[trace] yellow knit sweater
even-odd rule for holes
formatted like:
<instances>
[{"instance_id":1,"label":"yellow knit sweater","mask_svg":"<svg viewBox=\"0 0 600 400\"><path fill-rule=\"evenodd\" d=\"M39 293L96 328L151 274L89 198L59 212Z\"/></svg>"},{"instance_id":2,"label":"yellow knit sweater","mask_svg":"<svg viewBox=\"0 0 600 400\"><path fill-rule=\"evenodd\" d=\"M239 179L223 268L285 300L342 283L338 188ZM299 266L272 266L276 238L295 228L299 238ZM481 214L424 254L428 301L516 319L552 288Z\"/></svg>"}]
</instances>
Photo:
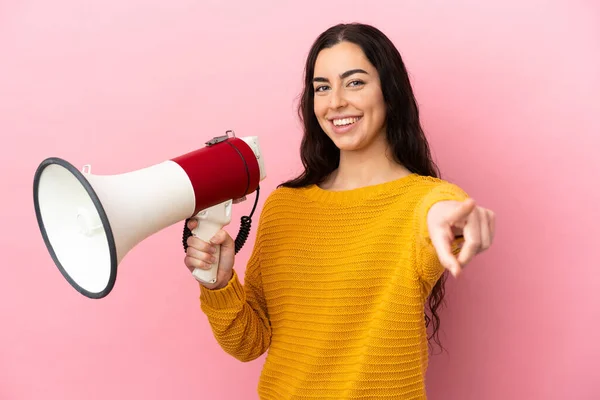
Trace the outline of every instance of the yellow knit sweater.
<instances>
[{"instance_id":1,"label":"yellow knit sweater","mask_svg":"<svg viewBox=\"0 0 600 400\"><path fill-rule=\"evenodd\" d=\"M225 351L240 360L249 362L269 350L257 389L262 400L311 399L426 399L424 379L428 361L427 339L424 318L424 306L431 289L443 271L428 237L426 218L429 207L439 200L463 200L468 197L459 187L441 180L412 174L394 181L347 191L326 191L316 186L300 189L278 188L265 201L258 228L255 245L246 270L243 286L236 273L225 288L211 291L201 287L200 298L202 309L207 316L217 340Z\"/></svg>"}]
</instances>

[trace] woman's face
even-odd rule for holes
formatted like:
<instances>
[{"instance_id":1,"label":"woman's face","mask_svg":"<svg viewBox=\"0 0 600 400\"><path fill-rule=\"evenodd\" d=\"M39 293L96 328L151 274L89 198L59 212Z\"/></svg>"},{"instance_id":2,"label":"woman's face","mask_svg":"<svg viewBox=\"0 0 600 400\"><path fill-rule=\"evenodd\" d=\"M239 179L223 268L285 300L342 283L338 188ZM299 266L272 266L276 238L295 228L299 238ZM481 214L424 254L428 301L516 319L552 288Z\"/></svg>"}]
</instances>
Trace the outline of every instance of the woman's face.
<instances>
[{"instance_id":1,"label":"woman's face","mask_svg":"<svg viewBox=\"0 0 600 400\"><path fill-rule=\"evenodd\" d=\"M385 142L385 104L377 71L368 60L359 46L348 42L342 42L332 47L322 50L316 59L313 82L314 94L314 111L320 125L324 131L341 151L352 151L363 150L377 143Z\"/></svg>"}]
</instances>

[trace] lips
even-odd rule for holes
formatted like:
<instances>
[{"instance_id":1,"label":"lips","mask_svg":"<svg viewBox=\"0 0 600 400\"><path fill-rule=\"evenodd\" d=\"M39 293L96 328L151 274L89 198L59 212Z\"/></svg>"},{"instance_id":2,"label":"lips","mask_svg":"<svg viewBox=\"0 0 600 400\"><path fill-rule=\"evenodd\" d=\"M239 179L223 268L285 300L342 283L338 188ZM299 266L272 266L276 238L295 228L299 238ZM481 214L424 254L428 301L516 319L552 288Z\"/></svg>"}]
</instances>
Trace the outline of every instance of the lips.
<instances>
[{"instance_id":1,"label":"lips","mask_svg":"<svg viewBox=\"0 0 600 400\"><path fill-rule=\"evenodd\" d=\"M330 124L331 122L332 130L337 134L341 134L346 133L353 129L362 118L362 116L342 116L340 117L336 117L329 120Z\"/></svg>"},{"instance_id":2,"label":"lips","mask_svg":"<svg viewBox=\"0 0 600 400\"><path fill-rule=\"evenodd\" d=\"M342 118L336 118L331 120L334 126L343 126L350 125L356 122L361 118L359 117L344 117Z\"/></svg>"}]
</instances>

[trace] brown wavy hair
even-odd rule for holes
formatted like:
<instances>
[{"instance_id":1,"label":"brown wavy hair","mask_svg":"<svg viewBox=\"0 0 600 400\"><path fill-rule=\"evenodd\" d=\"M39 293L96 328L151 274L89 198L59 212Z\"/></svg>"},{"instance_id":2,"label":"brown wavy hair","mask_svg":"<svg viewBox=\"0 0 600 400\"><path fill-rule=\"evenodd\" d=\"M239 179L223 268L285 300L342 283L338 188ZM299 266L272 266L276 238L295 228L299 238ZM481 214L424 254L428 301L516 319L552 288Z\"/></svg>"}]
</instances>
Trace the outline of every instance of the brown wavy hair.
<instances>
[{"instance_id":1,"label":"brown wavy hair","mask_svg":"<svg viewBox=\"0 0 600 400\"><path fill-rule=\"evenodd\" d=\"M297 188L321 183L338 167L340 156L339 150L328 136L322 130L315 115L313 99L314 93L312 82L316 60L320 51L345 41L358 45L378 72L386 108L387 139L396 161L412 172L425 176L440 178L440 172L432 158L428 142L421 126L418 107L404 62L398 50L387 36L375 27L365 24L353 23L335 25L324 32L316 39L311 48L306 61L304 73L304 87L298 107L298 114L303 124L304 132L300 149L300 155L304 170L300 175L279 185L284 187ZM432 324L432 333L427 339L434 339L441 348L438 334L440 322L438 311L444 300L447 271L435 284L429 297L424 317L427 328Z\"/></svg>"}]
</instances>

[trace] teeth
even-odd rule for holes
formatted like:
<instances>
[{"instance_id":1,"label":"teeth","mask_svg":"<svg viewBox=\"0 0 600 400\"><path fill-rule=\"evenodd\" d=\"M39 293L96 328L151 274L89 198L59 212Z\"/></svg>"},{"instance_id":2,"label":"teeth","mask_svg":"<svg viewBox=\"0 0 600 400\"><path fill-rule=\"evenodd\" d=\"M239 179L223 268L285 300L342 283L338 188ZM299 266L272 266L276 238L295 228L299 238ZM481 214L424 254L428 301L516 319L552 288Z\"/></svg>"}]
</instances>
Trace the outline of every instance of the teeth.
<instances>
[{"instance_id":1,"label":"teeth","mask_svg":"<svg viewBox=\"0 0 600 400\"><path fill-rule=\"evenodd\" d=\"M334 118L333 123L335 126L339 126L348 125L356 122L359 118L353 117L354 118L335 119Z\"/></svg>"}]
</instances>

